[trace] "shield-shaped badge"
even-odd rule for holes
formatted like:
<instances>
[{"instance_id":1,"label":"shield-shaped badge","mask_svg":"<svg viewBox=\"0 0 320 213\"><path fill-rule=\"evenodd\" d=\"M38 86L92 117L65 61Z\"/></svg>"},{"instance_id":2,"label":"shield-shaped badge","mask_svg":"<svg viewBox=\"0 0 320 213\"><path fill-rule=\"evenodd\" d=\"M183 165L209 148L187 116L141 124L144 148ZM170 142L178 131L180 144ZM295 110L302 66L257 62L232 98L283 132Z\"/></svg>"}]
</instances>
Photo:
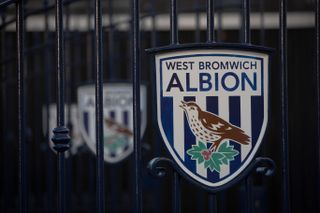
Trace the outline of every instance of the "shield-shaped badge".
<instances>
[{"instance_id":1,"label":"shield-shaped badge","mask_svg":"<svg viewBox=\"0 0 320 213\"><path fill-rule=\"evenodd\" d=\"M210 49L203 48L199 49L194 47L181 49L177 48L173 50L168 48L167 52L163 49L155 53L157 104L157 119L159 128L165 144L173 158L183 172L197 182L207 187L214 188L223 186L231 181L241 174L253 159L262 141L266 130L268 118L268 82L269 56L263 49L227 47L221 47Z\"/></svg>"},{"instance_id":2,"label":"shield-shaped badge","mask_svg":"<svg viewBox=\"0 0 320 213\"><path fill-rule=\"evenodd\" d=\"M129 156L133 151L133 97L132 84L128 83L106 83L103 88L103 100L104 122L104 160L109 163L117 163ZM95 153L96 147L95 115L95 89L94 85L86 85L78 88L79 125L81 133L90 149ZM141 100L141 135L143 135L146 128L147 114L146 106L147 102L146 93L146 86L142 85L140 90Z\"/></svg>"}]
</instances>

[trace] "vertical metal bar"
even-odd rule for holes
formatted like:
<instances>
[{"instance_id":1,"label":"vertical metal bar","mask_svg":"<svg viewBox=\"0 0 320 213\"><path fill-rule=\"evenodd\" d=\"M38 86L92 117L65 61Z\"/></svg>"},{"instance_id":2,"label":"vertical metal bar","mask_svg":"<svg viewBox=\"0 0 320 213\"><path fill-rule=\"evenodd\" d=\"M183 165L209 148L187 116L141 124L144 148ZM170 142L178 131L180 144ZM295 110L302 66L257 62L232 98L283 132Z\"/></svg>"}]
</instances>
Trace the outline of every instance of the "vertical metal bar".
<instances>
[{"instance_id":1,"label":"vertical metal bar","mask_svg":"<svg viewBox=\"0 0 320 213\"><path fill-rule=\"evenodd\" d=\"M173 176L174 176L172 190L173 188L173 212L176 213L180 213L181 211L181 193L180 180L180 176L175 170Z\"/></svg>"},{"instance_id":2,"label":"vertical metal bar","mask_svg":"<svg viewBox=\"0 0 320 213\"><path fill-rule=\"evenodd\" d=\"M27 180L26 167L27 165L25 131L26 127L25 122L25 95L24 72L24 0L21 0L16 2L16 31L17 53L17 66L18 88L18 129L19 151L19 202L20 212L23 213L27 212Z\"/></svg>"},{"instance_id":3,"label":"vertical metal bar","mask_svg":"<svg viewBox=\"0 0 320 213\"><path fill-rule=\"evenodd\" d=\"M222 40L222 14L223 2L222 0L218 0L217 3L219 6L217 14L217 39L215 39L219 42L223 41Z\"/></svg>"},{"instance_id":4,"label":"vertical metal bar","mask_svg":"<svg viewBox=\"0 0 320 213\"><path fill-rule=\"evenodd\" d=\"M171 45L179 44L178 43L178 32L177 13L177 4L176 0L170 0L170 41ZM179 175L175 170L173 176L174 176L173 185L173 212L179 213L180 211L180 179Z\"/></svg>"},{"instance_id":5,"label":"vertical metal bar","mask_svg":"<svg viewBox=\"0 0 320 213\"><path fill-rule=\"evenodd\" d=\"M69 149L69 143L70 139L69 132L68 128L65 127L64 104L64 78L65 74L64 69L64 51L63 18L63 14L62 7L63 9L63 4L62 0L56 0L55 8L56 36L56 52L57 60L56 62L57 78L57 127L53 130L54 136L53 134L52 140L55 144L54 148L58 153L57 167L58 175L58 212L63 213L65 212L65 176L65 165L64 152Z\"/></svg>"},{"instance_id":6,"label":"vertical metal bar","mask_svg":"<svg viewBox=\"0 0 320 213\"><path fill-rule=\"evenodd\" d=\"M114 72L114 56L113 58L114 52L114 33L113 16L113 0L108 0L109 5L108 5L109 23L109 30L108 49L109 55L108 53L109 69L109 76L110 78L117 77L114 75L118 73L119 72Z\"/></svg>"},{"instance_id":7,"label":"vertical metal bar","mask_svg":"<svg viewBox=\"0 0 320 213\"><path fill-rule=\"evenodd\" d=\"M113 13L113 0L108 0L108 4L109 24L109 28L108 49L108 58L109 66L108 79L114 79L118 77L118 71L117 73L114 67L114 59L115 47L114 42L115 42L114 38L114 34ZM109 167L110 171L110 192L112 196L110 198L110 202L111 204L118 203L119 199L119 192L121 191L120 188L119 182L121 182L119 179L119 165L116 164ZM118 205L111 205L110 208L110 212L113 213L118 212L119 208L118 209Z\"/></svg>"},{"instance_id":8,"label":"vertical metal bar","mask_svg":"<svg viewBox=\"0 0 320 213\"><path fill-rule=\"evenodd\" d=\"M64 126L65 122L64 109L64 78L65 74L64 65L64 43L63 22L63 10L62 12L63 5L62 0L56 0L56 42L57 48L56 46L57 64L57 72L58 94L57 115L57 125L60 126Z\"/></svg>"},{"instance_id":9,"label":"vertical metal bar","mask_svg":"<svg viewBox=\"0 0 320 213\"><path fill-rule=\"evenodd\" d=\"M177 44L178 44L178 29L177 12L177 4L176 0L170 0L170 41L172 45Z\"/></svg>"},{"instance_id":10,"label":"vertical metal bar","mask_svg":"<svg viewBox=\"0 0 320 213\"><path fill-rule=\"evenodd\" d=\"M66 101L67 106L66 109L67 114L66 116L67 120L66 121L66 125L70 132L70 135L72 135L73 125L71 121L71 99L72 85L73 81L70 79L72 79L72 75L71 71L72 71L70 56L71 46L70 42L71 38L70 27L70 5L67 5L65 9L65 32L66 36L64 38L64 42L66 43L65 48L65 55L67 63L66 64ZM68 194L72 194L72 182L73 184L72 177L72 157L70 156L66 161L66 193ZM70 196L66 198L66 211L68 212L72 211L72 197ZM69 154L71 155L70 151Z\"/></svg>"},{"instance_id":11,"label":"vertical metal bar","mask_svg":"<svg viewBox=\"0 0 320 213\"><path fill-rule=\"evenodd\" d=\"M242 39L243 37L243 42L247 44L250 44L251 40L250 23L250 0L243 0L243 5L242 3L243 9L242 14L243 22L242 20L243 28L243 34ZM246 199L246 211L247 213L251 213L252 207L252 195L251 197L252 189L252 183L249 176L245 179L245 186L244 184L245 189Z\"/></svg>"},{"instance_id":12,"label":"vertical metal bar","mask_svg":"<svg viewBox=\"0 0 320 213\"><path fill-rule=\"evenodd\" d=\"M215 41L214 32L214 0L207 0L207 42L213 42Z\"/></svg>"},{"instance_id":13,"label":"vertical metal bar","mask_svg":"<svg viewBox=\"0 0 320 213\"><path fill-rule=\"evenodd\" d=\"M244 35L243 37L244 41L242 42L246 43L250 43L251 42L250 23L250 0L243 0L243 14L242 12L243 18L243 31Z\"/></svg>"},{"instance_id":14,"label":"vertical metal bar","mask_svg":"<svg viewBox=\"0 0 320 213\"><path fill-rule=\"evenodd\" d=\"M156 26L156 17L155 4L156 4L155 0L151 0L151 15L152 13L151 20L151 46L154 47L157 45L157 41ZM152 67L151 68L153 69L153 66L151 65Z\"/></svg>"},{"instance_id":15,"label":"vertical metal bar","mask_svg":"<svg viewBox=\"0 0 320 213\"><path fill-rule=\"evenodd\" d=\"M87 67L86 74L87 80L91 81L93 78L94 66L93 57L94 59L93 48L94 44L93 37L92 26L91 22L92 12L93 12L92 7L93 1L87 1L87 24L88 28L86 44L86 49Z\"/></svg>"},{"instance_id":16,"label":"vertical metal bar","mask_svg":"<svg viewBox=\"0 0 320 213\"><path fill-rule=\"evenodd\" d=\"M196 25L195 29L196 27L195 32L195 42L198 42L196 43L200 42L200 38L201 40L200 35L201 37L200 33L201 35L200 28L200 11L199 0L195 0L194 2L194 6L196 10L195 13L195 21Z\"/></svg>"},{"instance_id":17,"label":"vertical metal bar","mask_svg":"<svg viewBox=\"0 0 320 213\"><path fill-rule=\"evenodd\" d=\"M261 24L260 33L260 45L264 45L265 43L265 17L264 12L265 4L264 0L260 0L259 2L260 18L260 26Z\"/></svg>"},{"instance_id":18,"label":"vertical metal bar","mask_svg":"<svg viewBox=\"0 0 320 213\"><path fill-rule=\"evenodd\" d=\"M135 204L134 208L136 213L142 212L142 197L141 178L142 174L141 169L141 158L140 125L140 77L141 79L140 72L140 26L139 21L140 7L139 9L140 4L140 0L133 0L132 11L131 10L132 18L132 30L133 38L132 42L133 50L132 54L133 58L132 64L133 84L133 116L134 126L133 124L134 130L134 151L135 185Z\"/></svg>"},{"instance_id":19,"label":"vertical metal bar","mask_svg":"<svg viewBox=\"0 0 320 213\"><path fill-rule=\"evenodd\" d=\"M9 146L7 133L2 135L3 139L3 143L1 143L2 147L2 152L1 157L2 165L1 165L3 177L2 182L2 191L3 195L3 205L2 212L8 212L8 207L10 202L10 198L9 193L11 191L10 187L9 182L10 175L8 171L10 166L8 164L10 161L8 156L11 156L8 154L7 147ZM6 133L8 126L6 125L8 117L8 108L7 99L8 95L7 84L8 73L7 69L10 67L5 64L7 63L2 63L1 70L1 102L2 100L1 107L1 123L2 133ZM5 27L1 32L1 59L5 58L7 49L7 45L6 38L7 36ZM5 10L0 16L3 24L6 20Z\"/></svg>"},{"instance_id":20,"label":"vertical metal bar","mask_svg":"<svg viewBox=\"0 0 320 213\"><path fill-rule=\"evenodd\" d=\"M287 79L288 75L287 70L287 0L280 0L280 43L280 60L281 82L281 127L282 125L281 134L281 149L282 155L281 157L282 163L282 212L287 213L291 212L290 209L290 199L289 176L289 161L288 130L288 86Z\"/></svg>"},{"instance_id":21,"label":"vertical metal bar","mask_svg":"<svg viewBox=\"0 0 320 213\"><path fill-rule=\"evenodd\" d=\"M46 206L45 208L48 213L53 211L53 206L52 202L53 198L53 163L53 154L51 149L50 148L48 143L50 139L49 124L50 114L49 109L50 111L51 93L51 66L49 58L50 58L49 51L49 32L48 13L45 13L44 16L45 20L44 41L45 45L44 52L44 63L45 63L44 67L45 79L44 78L45 84L45 97L46 119L46 135L45 140L47 157L46 180L46 187L47 191ZM44 0L43 2L43 6L46 7L48 6L48 0Z\"/></svg>"},{"instance_id":22,"label":"vertical metal bar","mask_svg":"<svg viewBox=\"0 0 320 213\"><path fill-rule=\"evenodd\" d=\"M208 201L209 205L209 212L212 213L216 213L217 211L217 199L216 194L212 193L209 193L208 199L209 197L209 203Z\"/></svg>"},{"instance_id":23,"label":"vertical metal bar","mask_svg":"<svg viewBox=\"0 0 320 213\"><path fill-rule=\"evenodd\" d=\"M318 181L318 189L317 187L318 198L320 195L320 25L320 4L319 0L315 0L315 26L316 50L315 58L316 62L316 71L317 91L317 134L318 142L317 146L318 154ZM320 210L320 202L318 202L318 213Z\"/></svg>"},{"instance_id":24,"label":"vertical metal bar","mask_svg":"<svg viewBox=\"0 0 320 213\"><path fill-rule=\"evenodd\" d=\"M245 180L245 186L246 202L246 211L247 213L251 213L253 212L252 193L252 182L251 177L247 177Z\"/></svg>"},{"instance_id":25,"label":"vertical metal bar","mask_svg":"<svg viewBox=\"0 0 320 213\"><path fill-rule=\"evenodd\" d=\"M96 170L97 174L96 178L96 187L97 193L96 197L97 207L97 212L103 213L105 208L104 203L104 159L103 122L103 70L102 49L103 45L102 40L102 11L101 0L95 0L95 41L96 71L95 94L96 102L95 106L96 114L96 145L97 159Z\"/></svg>"}]
</instances>

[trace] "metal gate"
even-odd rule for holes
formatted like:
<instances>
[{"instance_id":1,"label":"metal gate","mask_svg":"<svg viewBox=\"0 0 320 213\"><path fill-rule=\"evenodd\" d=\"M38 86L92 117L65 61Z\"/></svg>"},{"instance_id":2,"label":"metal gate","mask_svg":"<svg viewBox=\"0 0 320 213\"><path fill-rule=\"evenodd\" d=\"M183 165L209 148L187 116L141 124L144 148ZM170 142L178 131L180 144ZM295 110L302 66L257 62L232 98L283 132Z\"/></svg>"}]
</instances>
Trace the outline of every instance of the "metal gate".
<instances>
[{"instance_id":1,"label":"metal gate","mask_svg":"<svg viewBox=\"0 0 320 213\"><path fill-rule=\"evenodd\" d=\"M320 136L319 19L319 0L302 2L282 0L278 1L214 0L175 1L136 0L128 1L102 1L64 0L48 1L2 0L0 4L1 25L1 212L215 212L315 212L320 211L320 167L319 140ZM155 62L146 49L177 49L193 44L216 47L230 44L248 47L258 45L272 48L270 71L270 112L268 128L262 146L246 170L229 185L220 188L200 187L183 172L165 149L156 123L157 117L155 71ZM106 94L113 92L111 87L120 84L129 86L132 93L132 111L121 112L124 126L116 126L119 131L129 131L132 124L132 145L133 153L116 163L106 161L105 138L109 136L105 131L106 125L114 125L104 115L106 109L112 119L118 111L105 108ZM93 97L93 103L87 112L75 103L85 96L89 97ZM129 149L128 145L111 153L109 157L113 158ZM83 137L91 139L93 145L85 144ZM83 120L73 120L73 109L77 118L83 116ZM145 86L146 94L140 91Z\"/></svg>"}]
</instances>

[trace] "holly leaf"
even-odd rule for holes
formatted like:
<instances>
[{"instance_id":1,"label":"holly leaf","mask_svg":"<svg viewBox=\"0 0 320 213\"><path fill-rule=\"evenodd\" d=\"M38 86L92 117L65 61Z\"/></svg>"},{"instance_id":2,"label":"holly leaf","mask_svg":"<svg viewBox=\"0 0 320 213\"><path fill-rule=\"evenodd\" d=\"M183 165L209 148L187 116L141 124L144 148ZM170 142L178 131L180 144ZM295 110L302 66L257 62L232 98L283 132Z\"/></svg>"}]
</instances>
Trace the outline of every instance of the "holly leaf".
<instances>
[{"instance_id":1,"label":"holly leaf","mask_svg":"<svg viewBox=\"0 0 320 213\"><path fill-rule=\"evenodd\" d=\"M206 161L205 162L204 164L205 168L209 168L212 173L214 170L220 173L220 165L222 165L223 164L222 159L224 158L223 154L217 152L213 152L210 159Z\"/></svg>"},{"instance_id":2,"label":"holly leaf","mask_svg":"<svg viewBox=\"0 0 320 213\"><path fill-rule=\"evenodd\" d=\"M192 148L188 150L187 149L187 154L190 155L192 160L196 160L198 164L199 164L205 161L204 157L201 155L201 151L206 150L207 150L207 149L206 145L202 142L199 141L198 145L192 145Z\"/></svg>"},{"instance_id":3,"label":"holly leaf","mask_svg":"<svg viewBox=\"0 0 320 213\"><path fill-rule=\"evenodd\" d=\"M238 155L240 153L236 150L235 150L233 145L229 145L228 142L224 142L224 143L220 145L217 151L219 153L223 155L223 158L221 159L222 163L228 165L230 161L234 160L234 157Z\"/></svg>"}]
</instances>

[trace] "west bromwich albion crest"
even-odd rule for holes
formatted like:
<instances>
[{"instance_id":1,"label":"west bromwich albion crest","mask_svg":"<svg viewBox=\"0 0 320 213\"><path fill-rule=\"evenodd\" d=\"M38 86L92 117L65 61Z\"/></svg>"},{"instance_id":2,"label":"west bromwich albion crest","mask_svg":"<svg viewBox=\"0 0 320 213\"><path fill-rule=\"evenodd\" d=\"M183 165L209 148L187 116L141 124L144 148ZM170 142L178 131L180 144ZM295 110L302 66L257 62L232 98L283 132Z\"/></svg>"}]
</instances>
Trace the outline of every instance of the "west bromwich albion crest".
<instances>
[{"instance_id":1,"label":"west bromwich albion crest","mask_svg":"<svg viewBox=\"0 0 320 213\"><path fill-rule=\"evenodd\" d=\"M116 163L124 159L133 152L133 99L132 84L126 83L108 83L104 85L103 92L104 127L104 160L109 163ZM95 153L96 147L95 114L95 89L94 85L86 85L78 88L79 123L81 133L90 149ZM141 136L144 132L146 127L146 88L143 84L140 89L141 99Z\"/></svg>"},{"instance_id":2,"label":"west bromwich albion crest","mask_svg":"<svg viewBox=\"0 0 320 213\"><path fill-rule=\"evenodd\" d=\"M268 117L268 77L269 55L261 51L255 51L251 49L227 48L219 47L219 49L197 49L193 48L187 49L160 51L155 53L157 90L157 115L158 125L165 144L173 158L185 174L203 185L214 188L226 184L238 176L251 162L259 147L265 133Z\"/></svg>"}]
</instances>

